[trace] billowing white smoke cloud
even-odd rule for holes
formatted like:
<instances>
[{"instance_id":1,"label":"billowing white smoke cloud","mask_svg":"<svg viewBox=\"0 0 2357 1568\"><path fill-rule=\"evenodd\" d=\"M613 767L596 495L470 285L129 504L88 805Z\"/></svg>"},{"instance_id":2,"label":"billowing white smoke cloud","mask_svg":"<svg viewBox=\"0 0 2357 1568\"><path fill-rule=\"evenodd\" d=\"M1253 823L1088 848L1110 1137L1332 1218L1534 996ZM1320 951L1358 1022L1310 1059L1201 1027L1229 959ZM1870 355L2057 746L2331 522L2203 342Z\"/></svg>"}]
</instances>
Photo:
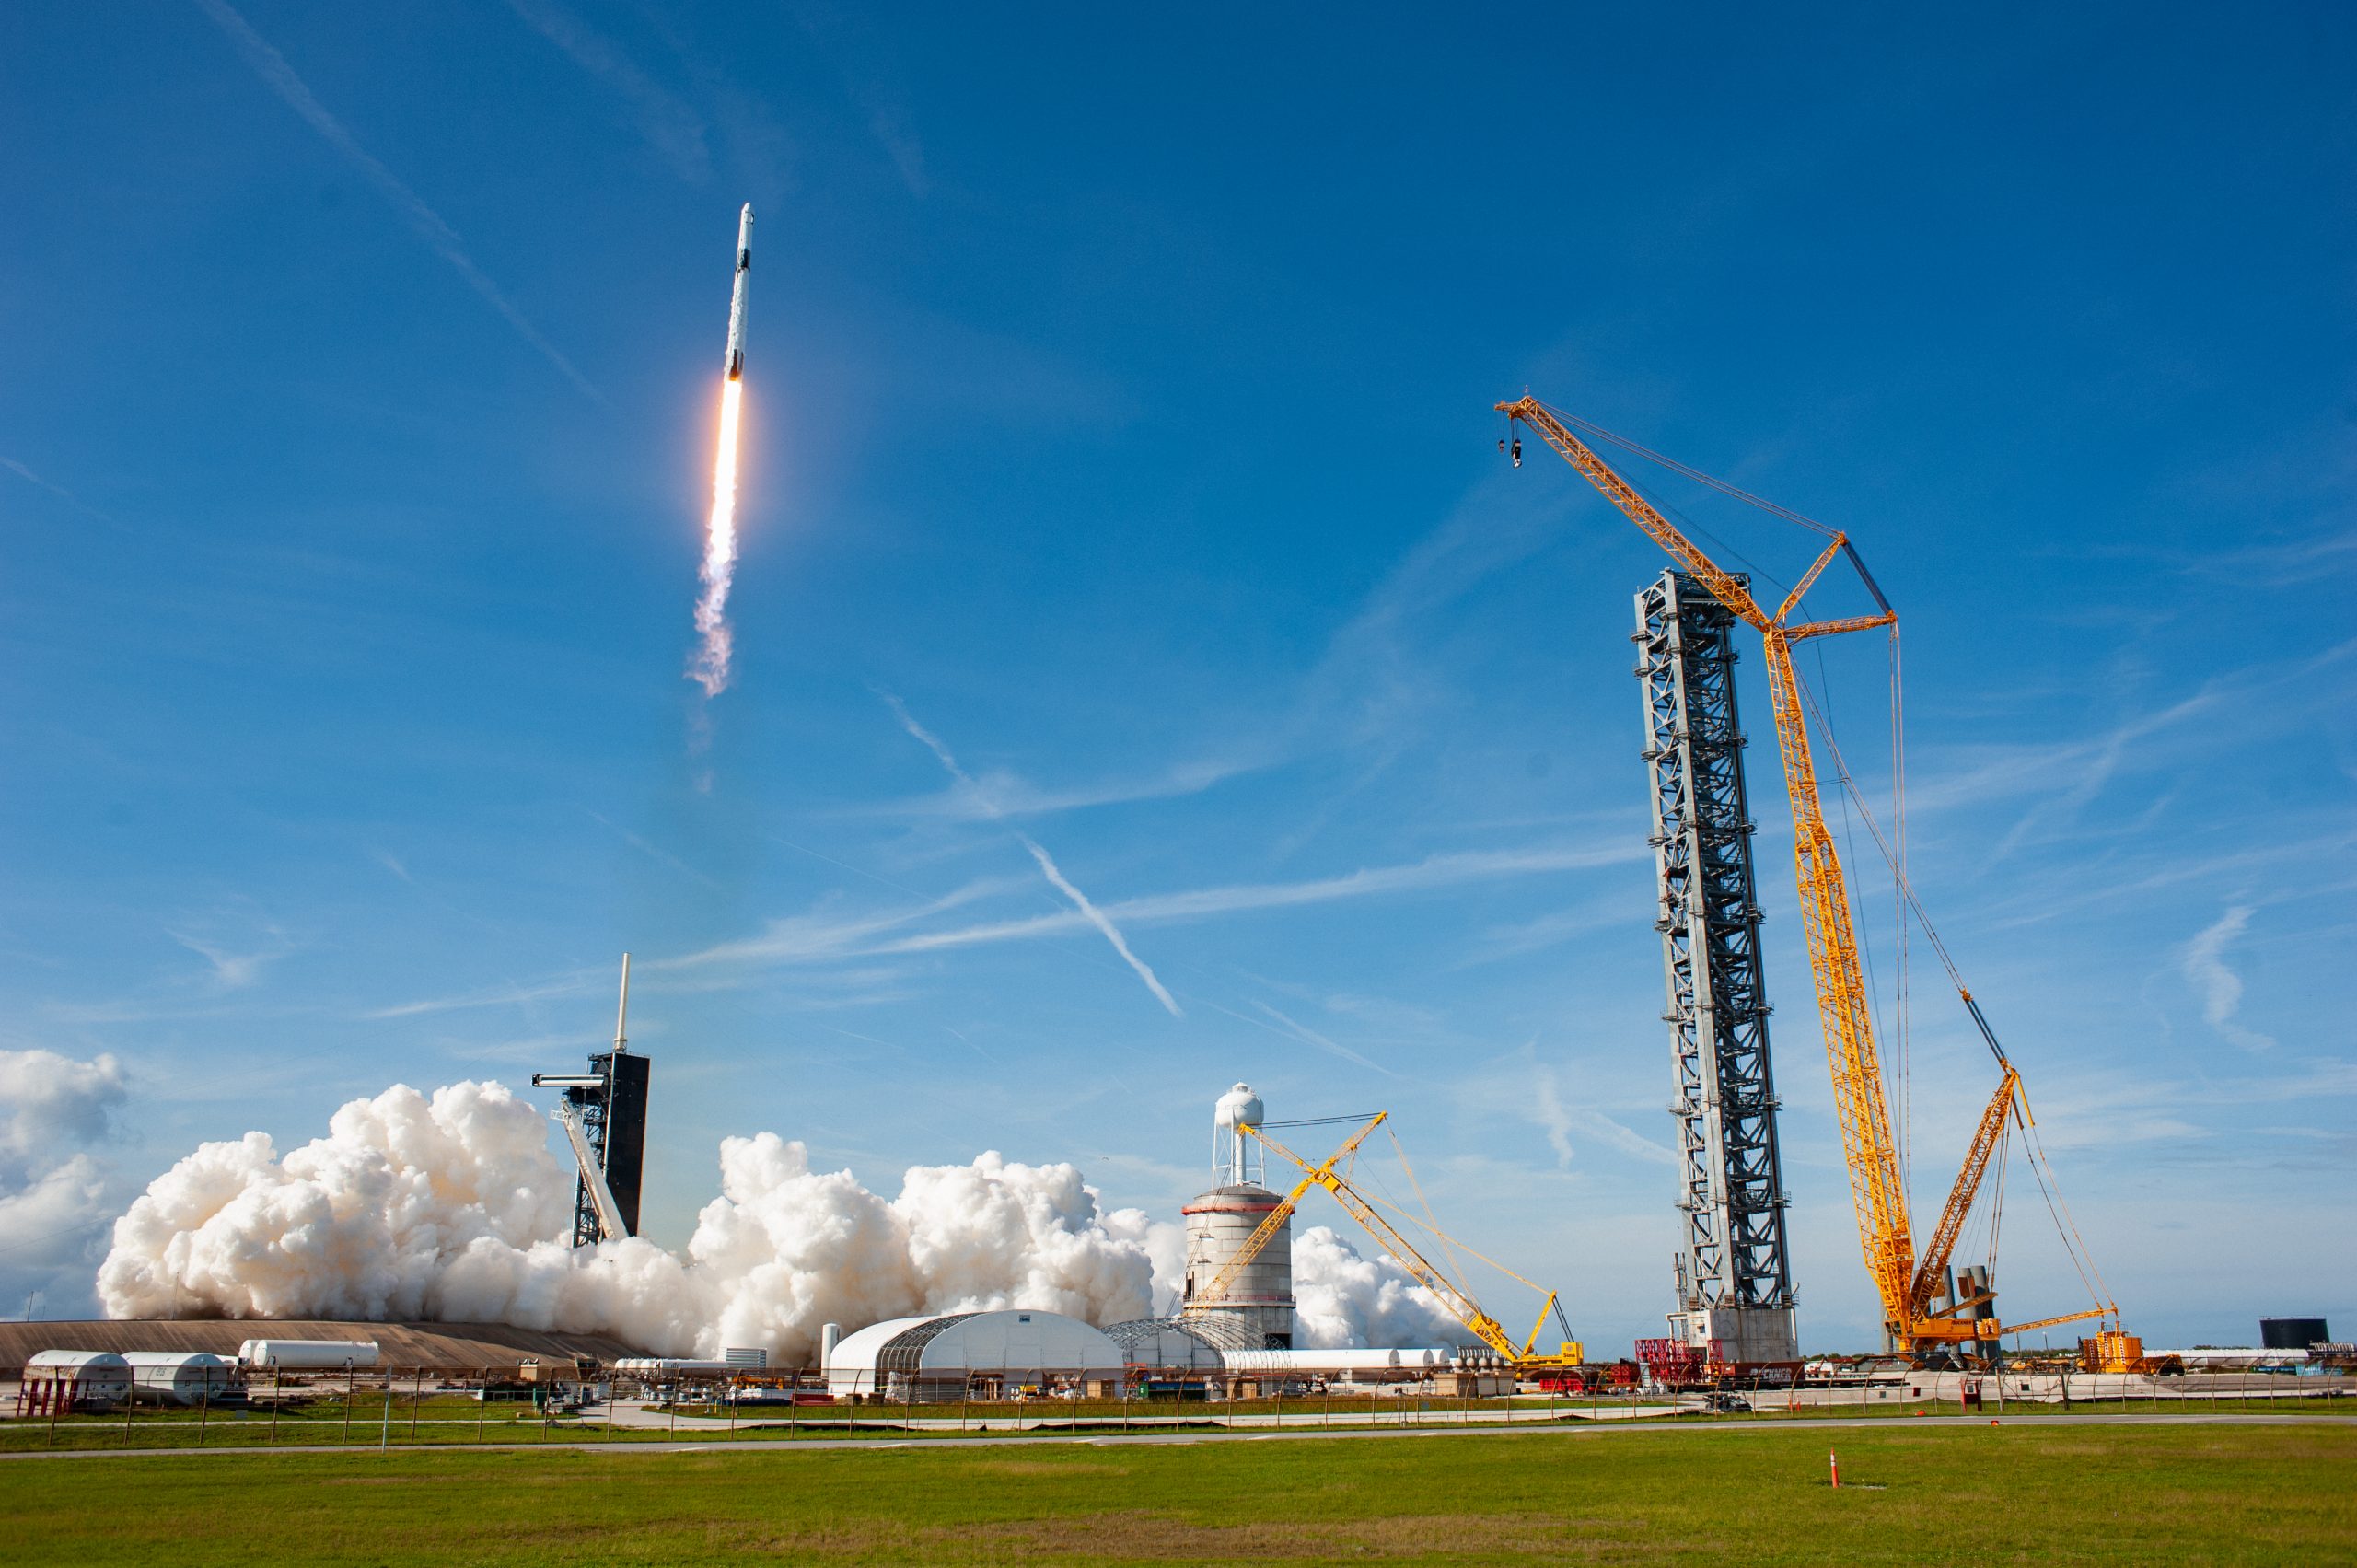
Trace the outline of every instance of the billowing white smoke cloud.
<instances>
[{"instance_id":1,"label":"billowing white smoke cloud","mask_svg":"<svg viewBox=\"0 0 2357 1568\"><path fill-rule=\"evenodd\" d=\"M1299 1233L1293 1241L1294 1282L1296 1306L1295 1344L1308 1349L1456 1345L1469 1339L1469 1332L1442 1307L1439 1299L1387 1255L1365 1260L1329 1227L1315 1226Z\"/></svg>"},{"instance_id":2,"label":"billowing white smoke cloud","mask_svg":"<svg viewBox=\"0 0 2357 1568\"><path fill-rule=\"evenodd\" d=\"M114 1111L126 1099L126 1074L112 1055L82 1062L39 1049L0 1051L0 1294L10 1307L20 1307L30 1293L41 1292L45 1311L75 1310L86 1295L88 1264L107 1207L105 1169L86 1149L110 1136Z\"/></svg>"},{"instance_id":3,"label":"billowing white smoke cloud","mask_svg":"<svg viewBox=\"0 0 2357 1568\"><path fill-rule=\"evenodd\" d=\"M966 1167L914 1167L889 1202L842 1172L812 1172L804 1145L766 1133L722 1144L722 1194L704 1208L683 1258L639 1238L578 1251L553 1239L569 1225L573 1176L549 1153L540 1115L497 1084L461 1083L425 1097L404 1086L343 1107L325 1137L279 1158L265 1134L204 1145L157 1179L120 1221L98 1284L107 1312L119 1318L213 1313L234 1318L315 1316L499 1322L614 1335L657 1353L714 1354L726 1346L763 1346L785 1363L812 1361L822 1323L853 1326L901 1315L1030 1305L1108 1323L1150 1311L1155 1272L1147 1217L1132 1209L1104 1215L1072 1166L1025 1167L987 1153Z\"/></svg>"}]
</instances>

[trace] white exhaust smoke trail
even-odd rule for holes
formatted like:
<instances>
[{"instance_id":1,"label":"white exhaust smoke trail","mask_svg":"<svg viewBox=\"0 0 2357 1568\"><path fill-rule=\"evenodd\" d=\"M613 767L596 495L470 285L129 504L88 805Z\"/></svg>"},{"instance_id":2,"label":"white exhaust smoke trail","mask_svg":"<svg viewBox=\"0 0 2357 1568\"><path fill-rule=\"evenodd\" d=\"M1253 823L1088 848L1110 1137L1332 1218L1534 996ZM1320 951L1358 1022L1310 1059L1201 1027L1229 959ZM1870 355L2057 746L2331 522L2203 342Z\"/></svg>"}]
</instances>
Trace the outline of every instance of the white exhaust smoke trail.
<instances>
[{"instance_id":1,"label":"white exhaust smoke trail","mask_svg":"<svg viewBox=\"0 0 2357 1568\"><path fill-rule=\"evenodd\" d=\"M719 431L714 473L713 498L701 576L703 590L695 610L695 623L702 644L690 676L701 685L707 699L715 697L730 684L734 635L726 617L737 550L736 521L739 420L743 381L732 378L724 381Z\"/></svg>"},{"instance_id":2,"label":"white exhaust smoke trail","mask_svg":"<svg viewBox=\"0 0 2357 1568\"><path fill-rule=\"evenodd\" d=\"M281 1156L267 1133L203 1144L154 1180L119 1220L96 1286L110 1318L223 1317L481 1322L613 1336L652 1353L717 1355L725 1346L763 1346L778 1365L811 1365L824 1322L855 1328L893 1317L1023 1307L1062 1312L1103 1324L1141 1317L1174 1300L1184 1253L1175 1227L1132 1208L1107 1212L1071 1164L1025 1166L987 1152L965 1165L911 1167L893 1200L865 1190L848 1171L813 1171L805 1145L766 1132L721 1142L721 1193L705 1205L683 1255L638 1237L577 1249L560 1240L571 1222L575 1176L551 1154L543 1114L497 1083L463 1082L425 1095L403 1085L341 1108L325 1136ZM1459 1336L1435 1301L1388 1258L1365 1260L1321 1226L1295 1238L1295 1273L1303 1346L1448 1344Z\"/></svg>"},{"instance_id":3,"label":"white exhaust smoke trail","mask_svg":"<svg viewBox=\"0 0 2357 1568\"><path fill-rule=\"evenodd\" d=\"M1164 1007L1175 1017L1184 1017L1182 1009L1154 971L1132 948L1110 919L1065 877L1044 847L1019 830L1013 834L1034 859L1046 877L1105 938ZM943 742L916 721L898 697L880 692L908 733L933 752L955 783L968 793L993 820L1003 820L1004 814L991 797L962 767Z\"/></svg>"}]
</instances>

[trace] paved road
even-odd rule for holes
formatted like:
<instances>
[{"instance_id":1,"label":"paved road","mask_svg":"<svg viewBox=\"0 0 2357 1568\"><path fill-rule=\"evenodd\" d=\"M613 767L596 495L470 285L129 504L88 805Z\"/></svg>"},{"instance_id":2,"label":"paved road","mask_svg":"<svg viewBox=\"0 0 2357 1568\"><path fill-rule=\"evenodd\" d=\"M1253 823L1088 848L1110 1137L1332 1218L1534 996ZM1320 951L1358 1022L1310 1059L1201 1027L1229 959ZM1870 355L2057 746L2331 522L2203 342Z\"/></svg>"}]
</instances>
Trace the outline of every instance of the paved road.
<instances>
[{"instance_id":1,"label":"paved road","mask_svg":"<svg viewBox=\"0 0 2357 1568\"><path fill-rule=\"evenodd\" d=\"M1498 1427L1430 1427L1346 1430L1210 1431L1178 1433L972 1435L958 1439L821 1439L601 1443L568 1439L534 1442L396 1446L398 1451L411 1453L575 1451L588 1453L677 1455L735 1452L788 1455L813 1452L884 1452L1051 1444L1099 1447L1241 1442L1449 1439L1504 1435L1612 1435L1632 1432L1737 1435L1795 1431L1916 1431L1930 1427L2143 1425L2357 1426L2357 1415L2120 1413L2007 1416L2002 1422L1974 1416L1833 1418L1660 1423L1565 1423L1537 1433L1511 1433ZM0 1455L0 1459L22 1461L159 1457L295 1454L338 1454L364 1458L374 1451L354 1446L279 1446L192 1449L33 1450Z\"/></svg>"}]
</instances>

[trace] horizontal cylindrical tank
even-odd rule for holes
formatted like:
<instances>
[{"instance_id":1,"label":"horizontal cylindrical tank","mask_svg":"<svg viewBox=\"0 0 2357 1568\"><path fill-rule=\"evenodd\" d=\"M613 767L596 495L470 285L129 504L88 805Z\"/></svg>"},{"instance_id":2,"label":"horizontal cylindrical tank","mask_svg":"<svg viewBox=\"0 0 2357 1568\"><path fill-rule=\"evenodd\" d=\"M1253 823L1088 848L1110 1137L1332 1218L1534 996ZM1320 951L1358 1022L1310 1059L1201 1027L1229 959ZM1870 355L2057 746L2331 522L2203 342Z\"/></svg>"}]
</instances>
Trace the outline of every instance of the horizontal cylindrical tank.
<instances>
[{"instance_id":1,"label":"horizontal cylindrical tank","mask_svg":"<svg viewBox=\"0 0 2357 1568\"><path fill-rule=\"evenodd\" d=\"M380 1349L375 1342L316 1340L258 1339L242 1342L237 1359L246 1366L273 1366L287 1370L363 1368L377 1365Z\"/></svg>"},{"instance_id":2,"label":"horizontal cylindrical tank","mask_svg":"<svg viewBox=\"0 0 2357 1568\"><path fill-rule=\"evenodd\" d=\"M36 1353L28 1358L20 1382L20 1406L29 1398L42 1410L68 1408L96 1409L112 1406L130 1397L132 1368L122 1356L111 1353L73 1350L49 1350Z\"/></svg>"},{"instance_id":3,"label":"horizontal cylindrical tank","mask_svg":"<svg viewBox=\"0 0 2357 1568\"><path fill-rule=\"evenodd\" d=\"M130 1368L134 1397L145 1401L195 1405L209 1399L216 1403L241 1391L237 1367L215 1354L200 1352L133 1352L123 1356Z\"/></svg>"},{"instance_id":4,"label":"horizontal cylindrical tank","mask_svg":"<svg viewBox=\"0 0 2357 1568\"><path fill-rule=\"evenodd\" d=\"M1222 1353L1223 1367L1233 1372L1284 1372L1301 1374L1326 1372L1417 1372L1447 1365L1451 1352L1438 1348L1346 1348L1242 1351L1228 1351Z\"/></svg>"},{"instance_id":5,"label":"horizontal cylindrical tank","mask_svg":"<svg viewBox=\"0 0 2357 1568\"><path fill-rule=\"evenodd\" d=\"M724 1375L749 1370L745 1365L726 1360L659 1357L656 1358L621 1358L611 1364L614 1372L635 1376L656 1376L673 1374L705 1375Z\"/></svg>"}]
</instances>

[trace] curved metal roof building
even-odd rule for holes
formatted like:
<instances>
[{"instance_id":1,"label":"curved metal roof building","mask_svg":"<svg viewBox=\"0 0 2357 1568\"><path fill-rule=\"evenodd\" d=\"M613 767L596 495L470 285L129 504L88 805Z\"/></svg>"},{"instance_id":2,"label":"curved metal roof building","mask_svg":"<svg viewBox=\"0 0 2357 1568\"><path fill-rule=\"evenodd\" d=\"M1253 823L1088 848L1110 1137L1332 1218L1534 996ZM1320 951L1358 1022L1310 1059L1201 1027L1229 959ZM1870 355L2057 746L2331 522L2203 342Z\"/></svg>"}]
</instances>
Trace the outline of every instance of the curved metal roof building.
<instances>
[{"instance_id":1,"label":"curved metal roof building","mask_svg":"<svg viewBox=\"0 0 2357 1568\"><path fill-rule=\"evenodd\" d=\"M986 1382L1002 1393L1030 1385L1042 1390L1120 1378L1125 1360L1122 1349L1101 1330L1077 1318L1045 1310L1008 1309L886 1320L857 1330L837 1342L825 1365L829 1391L840 1399L856 1395L928 1402L958 1400L970 1385L980 1393Z\"/></svg>"}]
</instances>

